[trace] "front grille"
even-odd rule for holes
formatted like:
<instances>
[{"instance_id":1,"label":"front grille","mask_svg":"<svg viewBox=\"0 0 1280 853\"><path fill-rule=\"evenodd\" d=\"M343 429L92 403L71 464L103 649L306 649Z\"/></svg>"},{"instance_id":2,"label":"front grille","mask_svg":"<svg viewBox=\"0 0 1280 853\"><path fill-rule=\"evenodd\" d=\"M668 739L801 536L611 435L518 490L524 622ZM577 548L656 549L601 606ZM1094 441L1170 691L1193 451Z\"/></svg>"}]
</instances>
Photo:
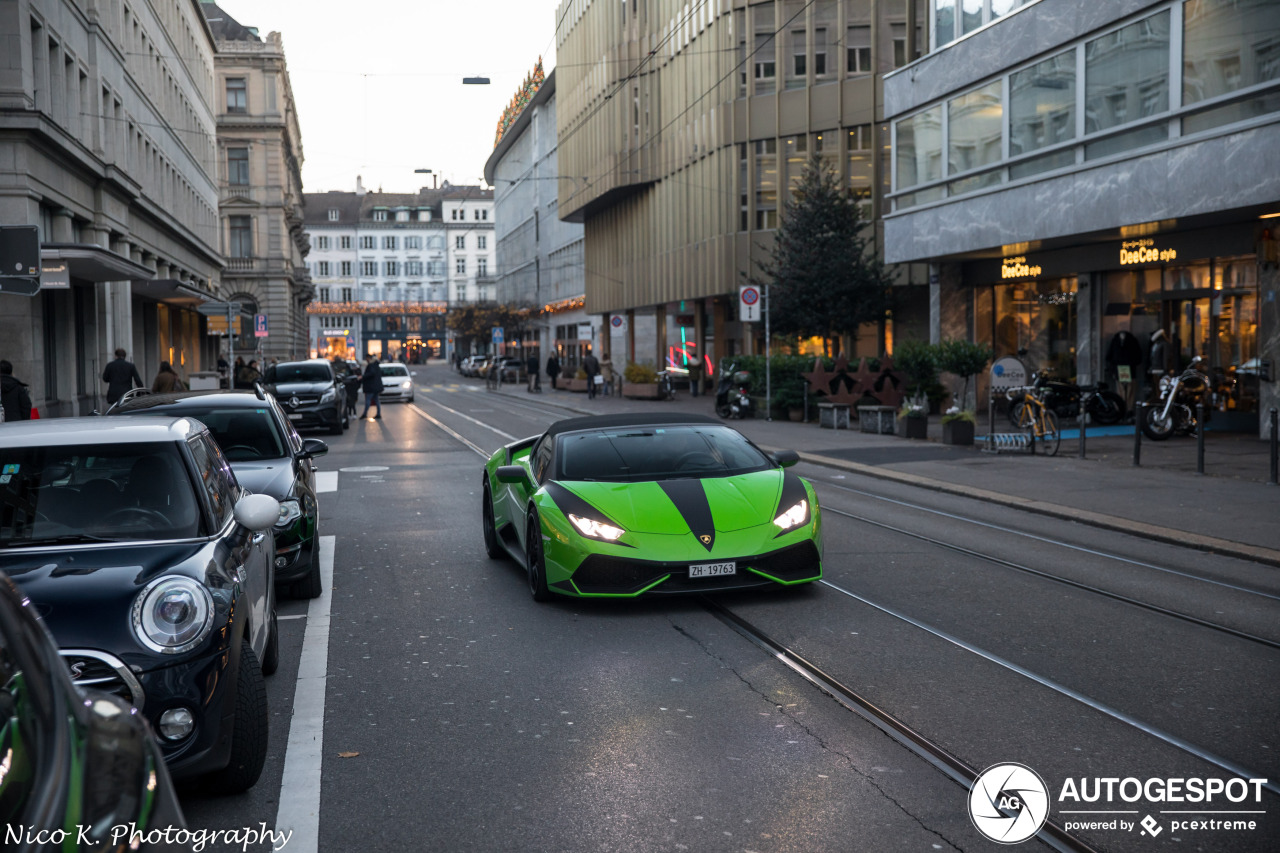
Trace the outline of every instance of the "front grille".
<instances>
[{"instance_id":1,"label":"front grille","mask_svg":"<svg viewBox=\"0 0 1280 853\"><path fill-rule=\"evenodd\" d=\"M734 558L738 565L738 575L696 579L688 578L688 562L647 561L599 554L588 555L573 574L573 584L583 593L610 594L636 593L666 575L671 577L651 591L656 593L701 592L769 585L773 582L747 570L754 569L782 581L795 581L818 577L820 570L820 560L816 546L811 540L761 555Z\"/></svg>"},{"instance_id":2,"label":"front grille","mask_svg":"<svg viewBox=\"0 0 1280 853\"><path fill-rule=\"evenodd\" d=\"M146 697L140 683L120 660L112 656L98 651L67 649L60 652L76 685L82 688L99 690L117 695L141 711Z\"/></svg>"}]
</instances>

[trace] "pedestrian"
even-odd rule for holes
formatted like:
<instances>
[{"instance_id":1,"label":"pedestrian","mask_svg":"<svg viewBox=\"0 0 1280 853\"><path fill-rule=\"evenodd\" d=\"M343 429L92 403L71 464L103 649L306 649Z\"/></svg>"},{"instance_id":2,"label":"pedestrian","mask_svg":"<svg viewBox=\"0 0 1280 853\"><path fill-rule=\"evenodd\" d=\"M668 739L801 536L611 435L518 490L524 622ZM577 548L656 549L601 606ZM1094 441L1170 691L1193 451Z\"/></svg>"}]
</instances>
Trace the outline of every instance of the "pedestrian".
<instances>
[{"instance_id":1,"label":"pedestrian","mask_svg":"<svg viewBox=\"0 0 1280 853\"><path fill-rule=\"evenodd\" d=\"M178 391L186 390L184 385L172 368L168 361L161 361L159 370L152 384L151 391L158 394L170 393Z\"/></svg>"},{"instance_id":2,"label":"pedestrian","mask_svg":"<svg viewBox=\"0 0 1280 853\"><path fill-rule=\"evenodd\" d=\"M701 390L703 371L703 366L702 361L697 356L688 361L687 365L691 397L698 397Z\"/></svg>"},{"instance_id":3,"label":"pedestrian","mask_svg":"<svg viewBox=\"0 0 1280 853\"><path fill-rule=\"evenodd\" d=\"M375 408L377 413L373 419L381 419L381 410L379 396L383 387L381 370L377 357L370 354L367 359L367 364L362 375L362 388L366 397L366 408L360 417L361 421L367 418L371 408Z\"/></svg>"},{"instance_id":4,"label":"pedestrian","mask_svg":"<svg viewBox=\"0 0 1280 853\"><path fill-rule=\"evenodd\" d=\"M615 375L611 358L606 357L600 364L601 372L603 379L602 389L604 394L607 396L614 394L614 387Z\"/></svg>"},{"instance_id":5,"label":"pedestrian","mask_svg":"<svg viewBox=\"0 0 1280 853\"><path fill-rule=\"evenodd\" d=\"M233 365L231 375L231 381L232 387L238 389L242 387L239 376L246 366L242 356L237 356Z\"/></svg>"},{"instance_id":6,"label":"pedestrian","mask_svg":"<svg viewBox=\"0 0 1280 853\"><path fill-rule=\"evenodd\" d=\"M116 358L104 369L102 380L108 383L107 401L110 406L118 401L124 394L136 387L147 387L139 375L135 365L126 359L126 350L118 347L114 352Z\"/></svg>"},{"instance_id":7,"label":"pedestrian","mask_svg":"<svg viewBox=\"0 0 1280 853\"><path fill-rule=\"evenodd\" d=\"M31 419L32 403L26 384L14 377L12 364L7 360L0 360L0 410L3 414L3 421L15 421Z\"/></svg>"},{"instance_id":8,"label":"pedestrian","mask_svg":"<svg viewBox=\"0 0 1280 853\"><path fill-rule=\"evenodd\" d=\"M256 359L251 359L240 371L237 375L237 388L253 389L256 383L261 379L262 375L258 368Z\"/></svg>"},{"instance_id":9,"label":"pedestrian","mask_svg":"<svg viewBox=\"0 0 1280 853\"><path fill-rule=\"evenodd\" d=\"M526 366L529 392L541 392L539 361L537 354L531 354L527 359Z\"/></svg>"},{"instance_id":10,"label":"pedestrian","mask_svg":"<svg viewBox=\"0 0 1280 853\"><path fill-rule=\"evenodd\" d=\"M588 350L582 361L582 367L586 374L588 395L588 399L594 399L597 391L596 377L600 375L600 361L594 356L588 344Z\"/></svg>"},{"instance_id":11,"label":"pedestrian","mask_svg":"<svg viewBox=\"0 0 1280 853\"><path fill-rule=\"evenodd\" d=\"M559 361L554 353L547 358L545 370L550 379L551 386L553 390L557 389L556 380L561 371Z\"/></svg>"}]
</instances>

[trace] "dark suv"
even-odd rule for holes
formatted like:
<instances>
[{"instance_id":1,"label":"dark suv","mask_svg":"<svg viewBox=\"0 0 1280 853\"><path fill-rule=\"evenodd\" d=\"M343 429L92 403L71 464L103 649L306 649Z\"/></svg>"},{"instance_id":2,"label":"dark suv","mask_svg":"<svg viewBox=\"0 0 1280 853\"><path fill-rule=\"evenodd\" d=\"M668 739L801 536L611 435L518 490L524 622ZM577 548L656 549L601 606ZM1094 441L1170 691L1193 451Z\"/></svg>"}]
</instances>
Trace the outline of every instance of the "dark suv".
<instances>
[{"instance_id":1,"label":"dark suv","mask_svg":"<svg viewBox=\"0 0 1280 853\"><path fill-rule=\"evenodd\" d=\"M279 405L270 395L242 391L184 392L169 394L142 394L123 401L109 411L109 415L162 415L194 418L204 423L217 441L241 485L253 492L270 495L280 503L280 516L274 528L275 546L274 562L276 586L293 597L314 598L321 592L318 534L318 501L316 492L314 459L329 452L326 444L319 439L299 437Z\"/></svg>"},{"instance_id":2,"label":"dark suv","mask_svg":"<svg viewBox=\"0 0 1280 853\"><path fill-rule=\"evenodd\" d=\"M336 373L331 363L321 358L304 361L281 363L268 367L262 381L275 396L285 411L290 422L298 429L325 428L333 435L340 435L349 425L344 384Z\"/></svg>"}]
</instances>

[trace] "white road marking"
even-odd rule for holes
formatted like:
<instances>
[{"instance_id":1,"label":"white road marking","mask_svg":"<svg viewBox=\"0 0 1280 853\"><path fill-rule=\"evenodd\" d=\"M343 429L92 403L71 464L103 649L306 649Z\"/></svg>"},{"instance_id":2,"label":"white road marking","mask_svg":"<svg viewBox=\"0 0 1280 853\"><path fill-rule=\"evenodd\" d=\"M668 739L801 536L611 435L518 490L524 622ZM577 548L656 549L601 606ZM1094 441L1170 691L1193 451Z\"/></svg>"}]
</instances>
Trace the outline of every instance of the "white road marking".
<instances>
[{"instance_id":1,"label":"white road marking","mask_svg":"<svg viewBox=\"0 0 1280 853\"><path fill-rule=\"evenodd\" d=\"M307 614L294 614L290 615L281 615L277 616L277 621L283 621L303 619L307 618Z\"/></svg>"},{"instance_id":2,"label":"white road marking","mask_svg":"<svg viewBox=\"0 0 1280 853\"><path fill-rule=\"evenodd\" d=\"M336 536L320 536L321 595L309 603L286 752L276 822L276 828L294 831L290 841L291 853L313 853L317 851L323 751L323 733L332 589Z\"/></svg>"},{"instance_id":3,"label":"white road marking","mask_svg":"<svg viewBox=\"0 0 1280 853\"><path fill-rule=\"evenodd\" d=\"M446 433L482 457L487 459L490 454L435 418L416 406L411 404L408 408Z\"/></svg>"},{"instance_id":4,"label":"white road marking","mask_svg":"<svg viewBox=\"0 0 1280 853\"><path fill-rule=\"evenodd\" d=\"M315 473L316 487L317 493L336 492L338 489L338 471L321 471Z\"/></svg>"},{"instance_id":5,"label":"white road marking","mask_svg":"<svg viewBox=\"0 0 1280 853\"><path fill-rule=\"evenodd\" d=\"M457 410L444 405L434 400L430 400L432 404L479 426L495 433L508 441L516 441L517 437L496 428L480 420L470 416Z\"/></svg>"}]
</instances>

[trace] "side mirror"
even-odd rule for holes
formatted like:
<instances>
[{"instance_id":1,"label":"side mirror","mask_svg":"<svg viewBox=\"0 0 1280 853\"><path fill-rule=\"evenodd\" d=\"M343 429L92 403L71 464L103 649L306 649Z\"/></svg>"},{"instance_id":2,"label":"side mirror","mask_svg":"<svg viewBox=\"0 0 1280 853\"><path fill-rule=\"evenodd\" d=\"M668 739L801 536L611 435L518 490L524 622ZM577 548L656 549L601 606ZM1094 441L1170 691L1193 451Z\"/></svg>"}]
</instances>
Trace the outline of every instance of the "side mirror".
<instances>
[{"instance_id":1,"label":"side mirror","mask_svg":"<svg viewBox=\"0 0 1280 853\"><path fill-rule=\"evenodd\" d=\"M509 484L528 484L528 476L526 470L522 467L518 465L505 465L496 469L496 477L499 482Z\"/></svg>"},{"instance_id":2,"label":"side mirror","mask_svg":"<svg viewBox=\"0 0 1280 853\"><path fill-rule=\"evenodd\" d=\"M272 497L262 494L252 494L239 499L234 508L234 516L237 523L246 529L256 532L261 532L274 526L279 517L280 504Z\"/></svg>"},{"instance_id":3,"label":"side mirror","mask_svg":"<svg viewBox=\"0 0 1280 853\"><path fill-rule=\"evenodd\" d=\"M800 458L797 452L792 450L781 450L772 454L773 461L781 467L785 468L793 466L799 462Z\"/></svg>"},{"instance_id":4,"label":"side mirror","mask_svg":"<svg viewBox=\"0 0 1280 853\"><path fill-rule=\"evenodd\" d=\"M325 455L329 449L327 445L324 441L313 438L304 439L302 451L300 455L301 458L308 459Z\"/></svg>"}]
</instances>

